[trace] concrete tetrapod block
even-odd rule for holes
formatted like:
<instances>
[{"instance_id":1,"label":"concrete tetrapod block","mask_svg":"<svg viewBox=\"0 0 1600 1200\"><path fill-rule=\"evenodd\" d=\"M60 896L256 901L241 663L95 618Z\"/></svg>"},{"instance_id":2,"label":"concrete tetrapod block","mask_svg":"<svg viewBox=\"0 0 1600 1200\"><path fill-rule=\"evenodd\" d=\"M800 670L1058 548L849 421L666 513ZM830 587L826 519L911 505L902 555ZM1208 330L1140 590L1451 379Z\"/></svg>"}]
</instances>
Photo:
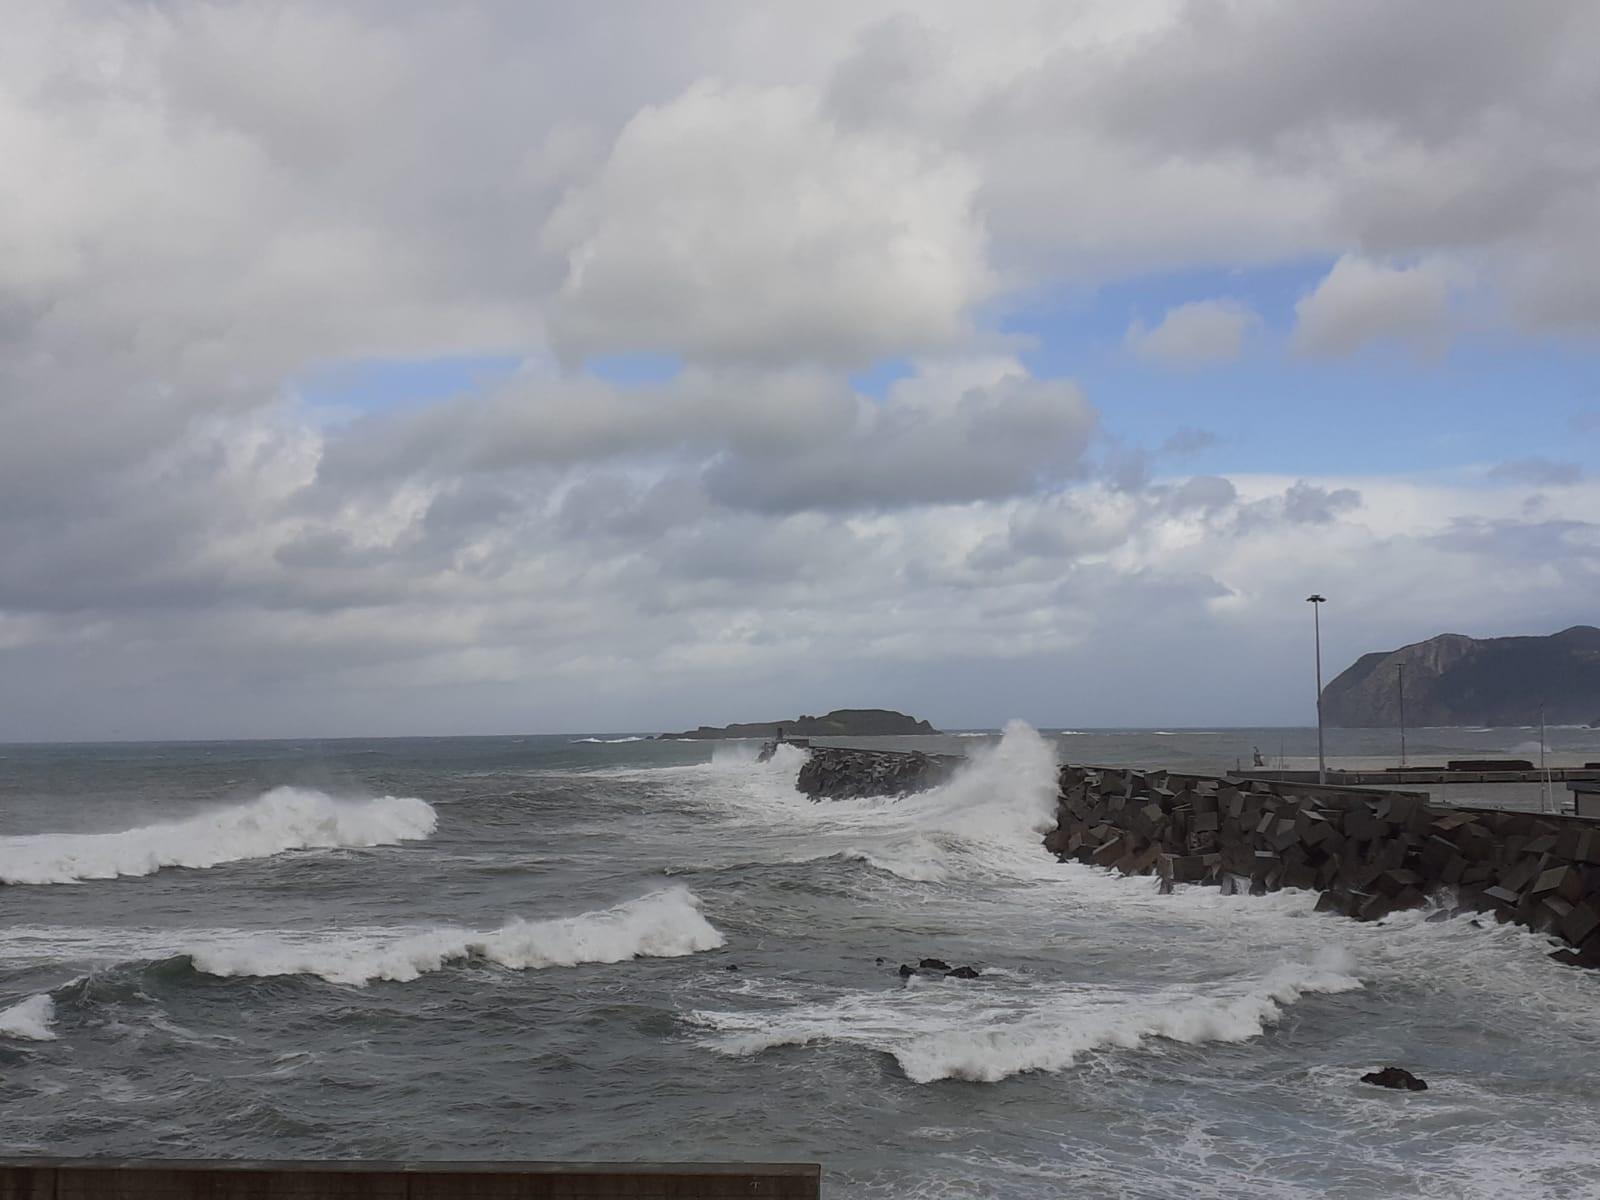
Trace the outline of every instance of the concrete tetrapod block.
<instances>
[{"instance_id":1,"label":"concrete tetrapod block","mask_svg":"<svg viewBox=\"0 0 1600 1200\"><path fill-rule=\"evenodd\" d=\"M1099 846L1091 855L1091 860L1095 865L1103 867L1110 867L1127 852L1127 844L1122 837L1114 837Z\"/></svg>"},{"instance_id":2,"label":"concrete tetrapod block","mask_svg":"<svg viewBox=\"0 0 1600 1200\"><path fill-rule=\"evenodd\" d=\"M1300 864L1286 867L1282 879L1283 886L1304 890L1315 890L1318 882L1318 873L1316 868L1306 864Z\"/></svg>"},{"instance_id":3,"label":"concrete tetrapod block","mask_svg":"<svg viewBox=\"0 0 1600 1200\"><path fill-rule=\"evenodd\" d=\"M1420 889L1423 879L1417 872L1401 868L1387 870L1378 876L1375 882L1378 890L1391 897L1397 896L1408 889Z\"/></svg>"},{"instance_id":4,"label":"concrete tetrapod block","mask_svg":"<svg viewBox=\"0 0 1600 1200\"><path fill-rule=\"evenodd\" d=\"M1547 893L1556 893L1571 901L1581 900L1583 896L1582 876L1571 866L1556 866L1541 872L1533 882L1528 891L1535 896L1541 896Z\"/></svg>"},{"instance_id":5,"label":"concrete tetrapod block","mask_svg":"<svg viewBox=\"0 0 1600 1200\"><path fill-rule=\"evenodd\" d=\"M1592 902L1584 902L1575 906L1563 922L1559 931L1566 940L1574 945L1579 945L1600 927L1600 912Z\"/></svg>"},{"instance_id":6,"label":"concrete tetrapod block","mask_svg":"<svg viewBox=\"0 0 1600 1200\"><path fill-rule=\"evenodd\" d=\"M1497 909L1504 910L1514 909L1520 901L1520 897L1517 892L1503 886L1492 886L1484 889L1483 896L1494 904Z\"/></svg>"},{"instance_id":7,"label":"concrete tetrapod block","mask_svg":"<svg viewBox=\"0 0 1600 1200\"><path fill-rule=\"evenodd\" d=\"M1350 893L1343 889L1330 889L1324 891L1319 897L1314 910L1318 912L1336 912L1342 915L1346 913L1350 902Z\"/></svg>"},{"instance_id":8,"label":"concrete tetrapod block","mask_svg":"<svg viewBox=\"0 0 1600 1200\"><path fill-rule=\"evenodd\" d=\"M1538 862L1533 859L1524 859L1517 862L1499 875L1498 882L1499 887L1519 895L1531 885L1538 874Z\"/></svg>"},{"instance_id":9,"label":"concrete tetrapod block","mask_svg":"<svg viewBox=\"0 0 1600 1200\"><path fill-rule=\"evenodd\" d=\"M1158 869L1164 879L1180 883L1192 883L1199 882L1205 873L1206 866L1204 858L1198 855L1181 855L1163 854L1158 861Z\"/></svg>"}]
</instances>

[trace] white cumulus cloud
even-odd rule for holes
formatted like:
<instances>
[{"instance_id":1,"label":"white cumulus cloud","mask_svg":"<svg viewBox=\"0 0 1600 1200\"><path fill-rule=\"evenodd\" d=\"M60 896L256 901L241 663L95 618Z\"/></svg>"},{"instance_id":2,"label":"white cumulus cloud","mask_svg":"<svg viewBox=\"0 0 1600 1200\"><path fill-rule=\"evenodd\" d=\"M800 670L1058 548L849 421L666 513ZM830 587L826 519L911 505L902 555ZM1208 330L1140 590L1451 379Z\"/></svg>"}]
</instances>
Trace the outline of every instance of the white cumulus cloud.
<instances>
[{"instance_id":1,"label":"white cumulus cloud","mask_svg":"<svg viewBox=\"0 0 1600 1200\"><path fill-rule=\"evenodd\" d=\"M991 288L983 230L973 207L978 176L959 154L897 136L842 127L823 110L816 91L802 87L740 88L707 82L665 104L644 109L624 127L596 179L573 190L544 229L544 244L565 256L566 276L553 306L551 326L557 348L572 356L646 349L700 360L860 362L952 344L966 332L969 308Z\"/></svg>"},{"instance_id":2,"label":"white cumulus cloud","mask_svg":"<svg viewBox=\"0 0 1600 1200\"><path fill-rule=\"evenodd\" d=\"M1372 343L1394 342L1426 354L1440 352L1447 341L1453 272L1447 265L1431 261L1408 266L1395 266L1347 254L1339 259L1314 290L1297 301L1293 344L1300 353L1316 356L1346 355Z\"/></svg>"},{"instance_id":3,"label":"white cumulus cloud","mask_svg":"<svg viewBox=\"0 0 1600 1200\"><path fill-rule=\"evenodd\" d=\"M1127 331L1126 343L1137 355L1176 366L1195 367L1226 363L1238 358L1250 333L1260 325L1260 318L1248 306L1232 300L1214 299L1186 303L1168 310L1161 322L1151 329L1136 320Z\"/></svg>"}]
</instances>

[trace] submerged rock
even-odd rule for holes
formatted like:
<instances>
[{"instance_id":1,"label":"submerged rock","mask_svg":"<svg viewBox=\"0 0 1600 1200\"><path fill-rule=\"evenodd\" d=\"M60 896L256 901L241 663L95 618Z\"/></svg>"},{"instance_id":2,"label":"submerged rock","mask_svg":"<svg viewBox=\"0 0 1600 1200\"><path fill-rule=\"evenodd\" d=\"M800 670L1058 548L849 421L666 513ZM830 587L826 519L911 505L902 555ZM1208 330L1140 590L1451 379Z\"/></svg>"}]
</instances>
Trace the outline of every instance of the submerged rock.
<instances>
[{"instance_id":1,"label":"submerged rock","mask_svg":"<svg viewBox=\"0 0 1600 1200\"><path fill-rule=\"evenodd\" d=\"M1361 1082L1398 1090L1420 1091L1427 1090L1428 1086L1426 1082L1406 1070L1392 1066L1388 1066L1379 1071L1367 1073L1361 1077Z\"/></svg>"},{"instance_id":2,"label":"submerged rock","mask_svg":"<svg viewBox=\"0 0 1600 1200\"><path fill-rule=\"evenodd\" d=\"M946 972L946 978L972 979L981 978L980 972L970 966L965 965Z\"/></svg>"},{"instance_id":3,"label":"submerged rock","mask_svg":"<svg viewBox=\"0 0 1600 1200\"><path fill-rule=\"evenodd\" d=\"M941 959L935 958L923 958L918 965L920 968L945 972L951 971L952 967L946 962Z\"/></svg>"},{"instance_id":4,"label":"submerged rock","mask_svg":"<svg viewBox=\"0 0 1600 1200\"><path fill-rule=\"evenodd\" d=\"M918 974L917 969L902 963L898 969L899 976L904 979Z\"/></svg>"}]
</instances>

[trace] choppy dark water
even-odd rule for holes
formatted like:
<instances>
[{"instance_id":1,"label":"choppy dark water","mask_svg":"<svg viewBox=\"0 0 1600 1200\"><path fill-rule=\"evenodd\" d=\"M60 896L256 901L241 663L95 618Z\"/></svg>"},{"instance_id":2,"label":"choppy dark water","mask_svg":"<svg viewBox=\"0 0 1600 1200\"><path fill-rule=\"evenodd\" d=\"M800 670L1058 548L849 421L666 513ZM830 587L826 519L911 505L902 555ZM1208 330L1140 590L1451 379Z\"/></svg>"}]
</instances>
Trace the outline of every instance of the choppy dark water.
<instances>
[{"instance_id":1,"label":"choppy dark water","mask_svg":"<svg viewBox=\"0 0 1600 1200\"><path fill-rule=\"evenodd\" d=\"M288 1157L816 1159L827 1165L829 1196L1600 1196L1600 1014L1596 979L1550 963L1534 935L1408 915L1375 929L1311 913L1311 897L1228 898L1056 864L1036 844L1053 804L1053 758L1221 769L1259 745L1269 758L1315 755L1314 731L1123 731L1040 738L1019 728L1005 738L949 740L981 759L949 788L905 801L811 805L792 791L793 759L756 766L753 746L515 738L0 748L0 910L0 1151L15 1153ZM1526 752L1529 730L1416 732L1412 755ZM928 953L986 969L980 981L900 980L892 968ZM1399 1096L1356 1084L1359 1073L1392 1061L1430 1079L1428 1093ZM1340 761L1393 761L1390 735L1334 733L1330 749ZM1593 731L1555 730L1558 762L1600 757Z\"/></svg>"}]
</instances>

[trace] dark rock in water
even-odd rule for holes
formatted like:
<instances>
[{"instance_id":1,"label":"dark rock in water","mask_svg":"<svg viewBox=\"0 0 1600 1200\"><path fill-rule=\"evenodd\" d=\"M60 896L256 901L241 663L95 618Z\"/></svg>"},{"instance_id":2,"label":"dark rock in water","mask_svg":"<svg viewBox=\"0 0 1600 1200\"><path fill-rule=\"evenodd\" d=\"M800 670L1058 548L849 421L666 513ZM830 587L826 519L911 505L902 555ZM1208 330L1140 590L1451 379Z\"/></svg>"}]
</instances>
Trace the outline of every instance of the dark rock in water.
<instances>
[{"instance_id":1,"label":"dark rock in water","mask_svg":"<svg viewBox=\"0 0 1600 1200\"><path fill-rule=\"evenodd\" d=\"M942 960L937 958L923 958L918 964L920 968L939 971L948 972L952 970L951 965Z\"/></svg>"},{"instance_id":2,"label":"dark rock in water","mask_svg":"<svg viewBox=\"0 0 1600 1200\"><path fill-rule=\"evenodd\" d=\"M739 971L739 968L737 964L727 964L724 969L727 971Z\"/></svg>"},{"instance_id":3,"label":"dark rock in water","mask_svg":"<svg viewBox=\"0 0 1600 1200\"><path fill-rule=\"evenodd\" d=\"M875 958L875 965L879 966L883 965L885 961L883 957L879 956Z\"/></svg>"},{"instance_id":4,"label":"dark rock in water","mask_svg":"<svg viewBox=\"0 0 1600 1200\"><path fill-rule=\"evenodd\" d=\"M1564 948L1552 952L1547 956L1555 961L1564 965L1575 966L1582 966L1586 965L1583 955L1577 950Z\"/></svg>"},{"instance_id":5,"label":"dark rock in water","mask_svg":"<svg viewBox=\"0 0 1600 1200\"><path fill-rule=\"evenodd\" d=\"M962 966L946 972L946 978L974 979L980 978L980 972L969 966Z\"/></svg>"},{"instance_id":6,"label":"dark rock in water","mask_svg":"<svg viewBox=\"0 0 1600 1200\"><path fill-rule=\"evenodd\" d=\"M1420 1091L1427 1090L1428 1086L1426 1082L1407 1071L1398 1067L1388 1066L1377 1072L1371 1072L1361 1076L1361 1082L1398 1090Z\"/></svg>"},{"instance_id":7,"label":"dark rock in water","mask_svg":"<svg viewBox=\"0 0 1600 1200\"><path fill-rule=\"evenodd\" d=\"M933 788L947 782L965 761L964 756L813 746L798 773L795 786L797 790L813 799L845 799L882 796L903 796Z\"/></svg>"},{"instance_id":8,"label":"dark rock in water","mask_svg":"<svg viewBox=\"0 0 1600 1200\"><path fill-rule=\"evenodd\" d=\"M917 974L917 969L905 964L901 964L898 971L901 978L908 978Z\"/></svg>"}]
</instances>

